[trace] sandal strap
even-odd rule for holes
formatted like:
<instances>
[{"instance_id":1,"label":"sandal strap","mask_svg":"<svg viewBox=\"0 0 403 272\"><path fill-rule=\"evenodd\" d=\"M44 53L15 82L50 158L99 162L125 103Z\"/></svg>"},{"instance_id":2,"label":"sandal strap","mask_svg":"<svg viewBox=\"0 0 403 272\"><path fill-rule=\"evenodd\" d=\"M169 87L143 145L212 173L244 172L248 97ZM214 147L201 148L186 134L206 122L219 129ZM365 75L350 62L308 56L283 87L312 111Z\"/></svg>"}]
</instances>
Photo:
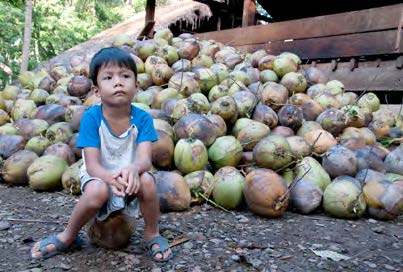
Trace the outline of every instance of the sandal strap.
<instances>
[{"instance_id":1,"label":"sandal strap","mask_svg":"<svg viewBox=\"0 0 403 272\"><path fill-rule=\"evenodd\" d=\"M39 251L44 252L48 252L47 246L51 244L54 244L56 248L57 251L65 251L68 247L58 239L56 235L52 235L42 240L39 245Z\"/></svg>"},{"instance_id":2,"label":"sandal strap","mask_svg":"<svg viewBox=\"0 0 403 272\"><path fill-rule=\"evenodd\" d=\"M153 257L157 254L159 253L164 254L165 251L169 249L169 244L167 239L159 235L154 237L147 242L147 246L148 248L151 252ZM159 247L155 249L151 249L154 244L157 244Z\"/></svg>"}]
</instances>

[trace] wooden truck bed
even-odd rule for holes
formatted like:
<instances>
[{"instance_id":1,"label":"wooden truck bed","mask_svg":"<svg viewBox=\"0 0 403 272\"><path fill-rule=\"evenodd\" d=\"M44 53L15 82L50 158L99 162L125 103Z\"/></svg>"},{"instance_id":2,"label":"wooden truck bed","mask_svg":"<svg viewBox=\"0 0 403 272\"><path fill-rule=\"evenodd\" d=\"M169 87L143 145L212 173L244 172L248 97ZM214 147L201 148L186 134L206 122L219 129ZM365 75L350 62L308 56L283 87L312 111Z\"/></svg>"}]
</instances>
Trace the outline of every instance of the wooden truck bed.
<instances>
[{"instance_id":1,"label":"wooden truck bed","mask_svg":"<svg viewBox=\"0 0 403 272\"><path fill-rule=\"evenodd\" d=\"M250 26L196 34L199 39L212 39L233 46L242 51L251 52L260 49L265 49L271 54L275 55L285 51L293 52L299 55L303 61L303 67L315 66L322 70L329 78L342 80L348 90L360 92L365 90L376 91L380 94L380 98L389 103L401 104L403 91L403 30L403 4L387 6L343 13L321 16L261 25Z\"/></svg>"}]
</instances>

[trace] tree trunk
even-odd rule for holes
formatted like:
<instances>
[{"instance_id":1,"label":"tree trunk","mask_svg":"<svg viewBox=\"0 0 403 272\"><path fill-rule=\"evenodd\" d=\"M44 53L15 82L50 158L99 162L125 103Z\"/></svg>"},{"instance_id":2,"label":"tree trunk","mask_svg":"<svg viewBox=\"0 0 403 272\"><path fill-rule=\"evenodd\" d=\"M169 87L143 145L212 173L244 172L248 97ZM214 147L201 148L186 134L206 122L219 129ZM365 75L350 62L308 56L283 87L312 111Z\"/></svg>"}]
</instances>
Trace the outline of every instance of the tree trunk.
<instances>
[{"instance_id":1,"label":"tree trunk","mask_svg":"<svg viewBox=\"0 0 403 272\"><path fill-rule=\"evenodd\" d=\"M28 69L28 64L30 52L31 35L32 27L32 0L28 0L26 1L25 12L25 18L24 35L23 42L22 59L20 71L20 74Z\"/></svg>"}]
</instances>

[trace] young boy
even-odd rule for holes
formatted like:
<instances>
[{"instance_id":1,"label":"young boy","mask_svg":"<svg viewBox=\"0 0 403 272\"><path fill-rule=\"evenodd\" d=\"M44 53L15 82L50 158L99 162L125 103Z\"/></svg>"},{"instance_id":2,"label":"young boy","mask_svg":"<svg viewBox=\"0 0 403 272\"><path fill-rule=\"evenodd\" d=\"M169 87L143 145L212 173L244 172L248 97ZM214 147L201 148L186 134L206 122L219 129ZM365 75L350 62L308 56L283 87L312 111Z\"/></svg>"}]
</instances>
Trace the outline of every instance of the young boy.
<instances>
[{"instance_id":1,"label":"young boy","mask_svg":"<svg viewBox=\"0 0 403 272\"><path fill-rule=\"evenodd\" d=\"M130 54L118 48L104 48L94 55L90 65L90 76L93 82L96 94L101 98L101 104L95 105L84 114L81 122L77 146L83 149L83 166L80 171L82 195L74 208L68 224L64 231L36 243L31 250L31 256L36 259L50 257L67 250L75 241L81 228L96 215L99 221L105 220L114 211L132 212L139 205L145 223L144 233L148 248L154 260L159 261L168 261L173 255L169 247L167 239L159 235L158 221L159 215L159 206L154 177L148 171L151 166L151 158L152 142L158 140L151 117L148 113L130 104L137 90L137 71L135 63Z\"/></svg>"}]
</instances>

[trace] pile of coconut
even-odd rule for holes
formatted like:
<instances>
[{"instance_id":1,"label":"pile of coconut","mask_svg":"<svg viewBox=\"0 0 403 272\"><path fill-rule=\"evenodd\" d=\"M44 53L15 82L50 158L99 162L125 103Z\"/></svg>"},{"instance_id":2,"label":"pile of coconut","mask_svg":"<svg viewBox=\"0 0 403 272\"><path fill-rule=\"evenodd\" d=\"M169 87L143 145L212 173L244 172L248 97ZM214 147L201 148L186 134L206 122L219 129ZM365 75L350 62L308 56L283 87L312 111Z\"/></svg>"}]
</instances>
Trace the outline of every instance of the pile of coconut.
<instances>
[{"instance_id":1,"label":"pile of coconut","mask_svg":"<svg viewBox=\"0 0 403 272\"><path fill-rule=\"evenodd\" d=\"M401 113L396 115L386 108L380 110L380 101L374 93L368 91L359 96L352 92L346 91L342 82L328 79L315 67L303 69L300 58L293 53L285 52L275 56L261 50L251 53L245 53L212 40L197 40L190 33L174 37L169 29L160 29L151 40L135 40L125 35L118 35L112 44L131 53L137 65L139 89L133 101L136 106L149 112L153 117L159 140L153 144L152 158L162 211L184 211L191 205L206 202L224 210L247 208L260 216L279 217L287 210L306 214L322 209L330 215L342 218L357 218L365 213L372 217L386 220L396 218L403 210L403 150L402 139L403 119ZM72 194L80 194L78 170L82 162L81 153L76 147L79 126L82 115L90 106L100 102L91 90L92 83L88 76L90 60L83 55L72 56L69 65L55 64L47 70L29 71L21 74L18 81L5 87L0 96L0 129L1 181L10 185L28 185L35 191L51 191L63 189Z\"/></svg>"}]
</instances>

